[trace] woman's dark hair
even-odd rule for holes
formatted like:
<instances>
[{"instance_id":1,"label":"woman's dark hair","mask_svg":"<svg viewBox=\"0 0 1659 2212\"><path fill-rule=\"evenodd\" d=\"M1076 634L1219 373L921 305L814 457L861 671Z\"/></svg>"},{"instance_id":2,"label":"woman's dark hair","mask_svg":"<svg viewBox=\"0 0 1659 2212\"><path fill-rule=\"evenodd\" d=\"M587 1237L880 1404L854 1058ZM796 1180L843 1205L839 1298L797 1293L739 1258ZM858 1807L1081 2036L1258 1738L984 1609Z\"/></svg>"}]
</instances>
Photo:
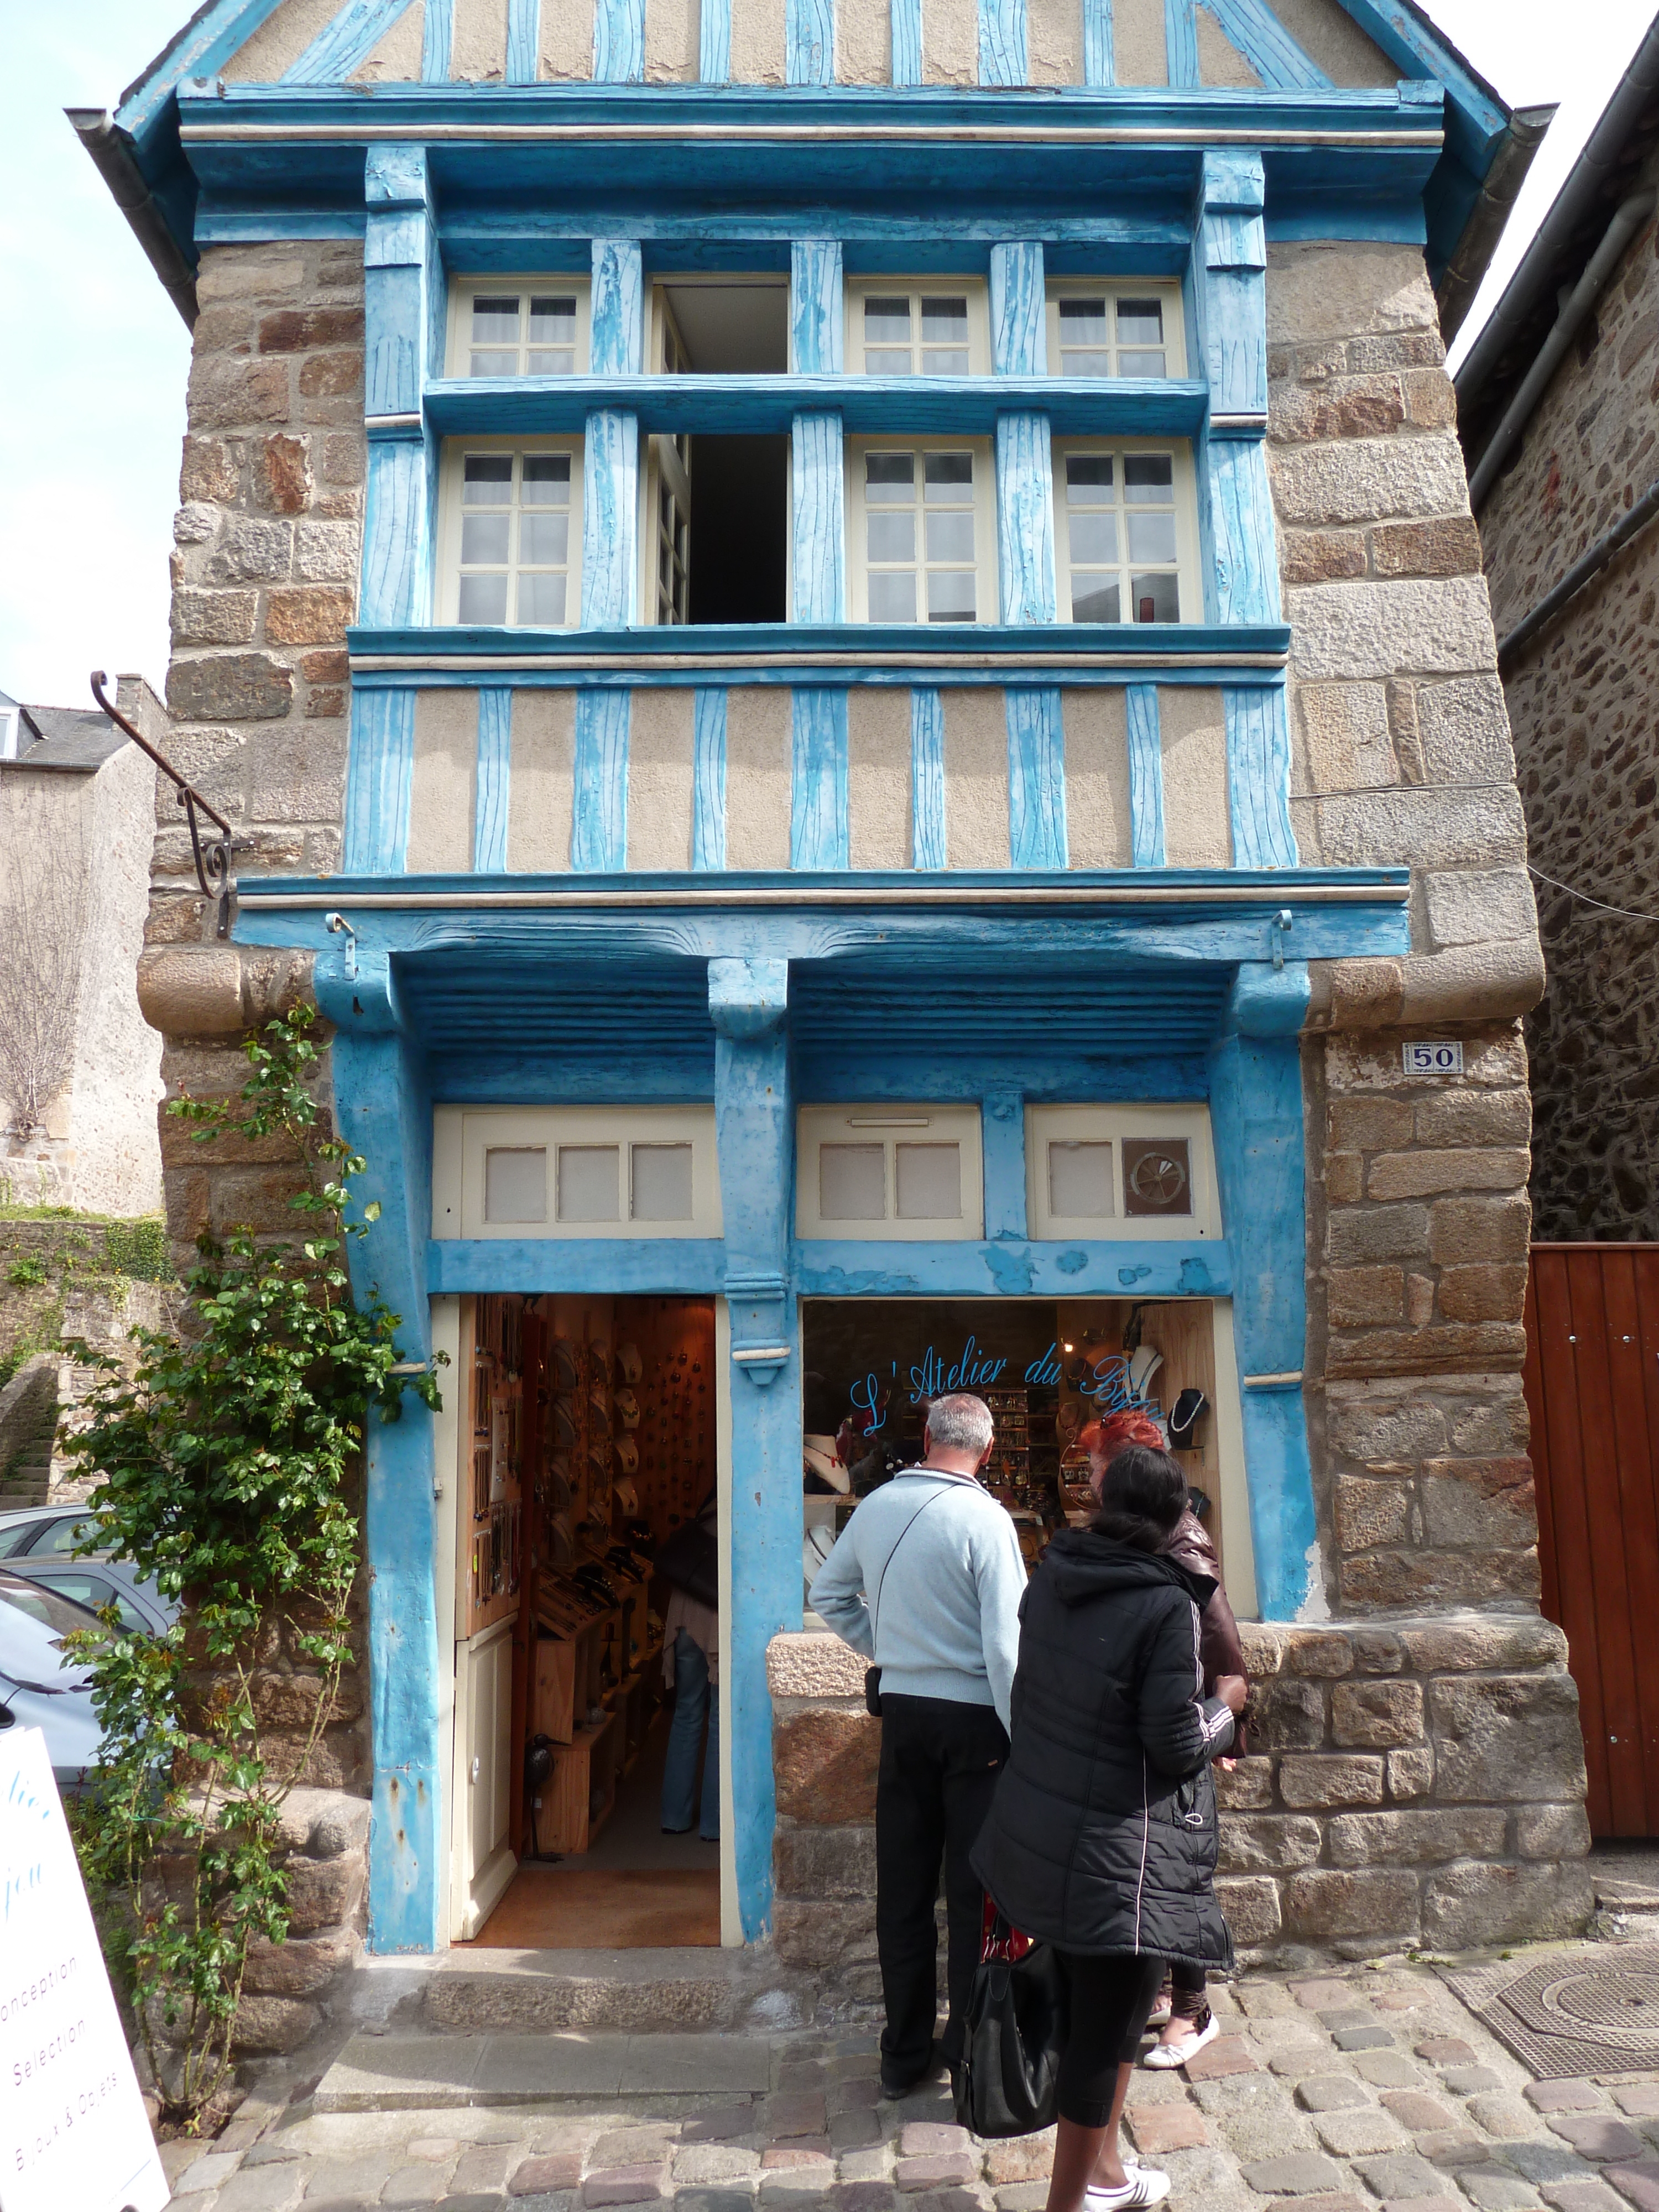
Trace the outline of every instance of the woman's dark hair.
<instances>
[{"instance_id":1,"label":"woman's dark hair","mask_svg":"<svg viewBox=\"0 0 1659 2212\"><path fill-rule=\"evenodd\" d=\"M1117 1451L1108 1463L1100 1487L1100 1509L1091 1525L1097 1534L1149 1553L1164 1550L1187 1504L1187 1479L1183 1469L1168 1452L1143 1444L1131 1444Z\"/></svg>"}]
</instances>

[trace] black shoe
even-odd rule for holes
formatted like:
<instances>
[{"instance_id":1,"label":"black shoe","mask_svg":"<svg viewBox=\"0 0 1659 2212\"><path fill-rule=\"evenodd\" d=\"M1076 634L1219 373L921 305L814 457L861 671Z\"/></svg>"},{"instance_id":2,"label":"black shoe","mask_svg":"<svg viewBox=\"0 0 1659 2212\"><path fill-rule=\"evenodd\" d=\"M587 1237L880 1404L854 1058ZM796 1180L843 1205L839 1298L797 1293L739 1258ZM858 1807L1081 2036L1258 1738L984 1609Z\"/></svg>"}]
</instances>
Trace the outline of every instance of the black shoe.
<instances>
[{"instance_id":1,"label":"black shoe","mask_svg":"<svg viewBox=\"0 0 1659 2212\"><path fill-rule=\"evenodd\" d=\"M919 2072L908 2075L898 2075L884 2059L880 2069L880 2082L883 2097L889 2101L898 2101L920 2087L938 2081L951 2071L939 2047L935 2043L928 2059Z\"/></svg>"}]
</instances>

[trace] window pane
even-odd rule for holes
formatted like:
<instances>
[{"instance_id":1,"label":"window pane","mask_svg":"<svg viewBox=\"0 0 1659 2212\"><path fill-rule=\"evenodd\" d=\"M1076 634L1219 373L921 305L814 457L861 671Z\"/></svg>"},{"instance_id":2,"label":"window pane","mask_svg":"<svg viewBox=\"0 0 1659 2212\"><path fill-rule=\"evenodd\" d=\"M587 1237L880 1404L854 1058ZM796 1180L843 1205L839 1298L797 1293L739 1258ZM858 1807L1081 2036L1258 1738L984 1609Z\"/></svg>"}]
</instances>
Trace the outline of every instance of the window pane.
<instances>
[{"instance_id":1,"label":"window pane","mask_svg":"<svg viewBox=\"0 0 1659 2212\"><path fill-rule=\"evenodd\" d=\"M1060 336L1062 345L1104 345L1108 339L1107 302L1103 296L1062 300L1059 304Z\"/></svg>"},{"instance_id":2,"label":"window pane","mask_svg":"<svg viewBox=\"0 0 1659 2212\"><path fill-rule=\"evenodd\" d=\"M1176 557L1175 516L1170 513L1130 513L1127 518L1129 559L1138 562L1174 564Z\"/></svg>"},{"instance_id":3,"label":"window pane","mask_svg":"<svg viewBox=\"0 0 1659 2212\"><path fill-rule=\"evenodd\" d=\"M464 482L464 503L469 507L510 505L513 465L511 455L469 456L465 462Z\"/></svg>"},{"instance_id":4,"label":"window pane","mask_svg":"<svg viewBox=\"0 0 1659 2212\"><path fill-rule=\"evenodd\" d=\"M1073 579L1073 620L1080 623L1116 623L1121 620L1119 585L1115 581L1104 584L1093 577L1085 578L1074 575Z\"/></svg>"},{"instance_id":5,"label":"window pane","mask_svg":"<svg viewBox=\"0 0 1659 2212\"><path fill-rule=\"evenodd\" d=\"M568 503L571 468L569 454L526 456L523 463L522 501L525 506L565 506Z\"/></svg>"},{"instance_id":6,"label":"window pane","mask_svg":"<svg viewBox=\"0 0 1659 2212\"><path fill-rule=\"evenodd\" d=\"M507 615L507 578L505 574L464 575L460 580L458 611L459 621L465 624L505 624Z\"/></svg>"},{"instance_id":7,"label":"window pane","mask_svg":"<svg viewBox=\"0 0 1659 2212\"><path fill-rule=\"evenodd\" d=\"M562 627L566 619L567 579L562 574L529 574L520 577L518 590L518 622L520 626Z\"/></svg>"},{"instance_id":8,"label":"window pane","mask_svg":"<svg viewBox=\"0 0 1659 2212\"><path fill-rule=\"evenodd\" d=\"M573 343L576 330L576 301L574 295L536 295L531 299L528 334L531 342Z\"/></svg>"},{"instance_id":9,"label":"window pane","mask_svg":"<svg viewBox=\"0 0 1659 2212\"><path fill-rule=\"evenodd\" d=\"M929 562L971 563L974 558L974 516L971 509L962 511L928 512L926 520L927 555Z\"/></svg>"},{"instance_id":10,"label":"window pane","mask_svg":"<svg viewBox=\"0 0 1659 2212\"><path fill-rule=\"evenodd\" d=\"M1062 351L1061 374L1067 376L1108 378L1112 374L1110 355L1103 350L1066 349Z\"/></svg>"},{"instance_id":11,"label":"window pane","mask_svg":"<svg viewBox=\"0 0 1659 2212\"><path fill-rule=\"evenodd\" d=\"M962 1212L960 1146L955 1143L901 1143L896 1146L896 1212L900 1219L960 1220Z\"/></svg>"},{"instance_id":12,"label":"window pane","mask_svg":"<svg viewBox=\"0 0 1659 2212\"><path fill-rule=\"evenodd\" d=\"M1173 464L1169 455L1125 455L1124 459L1125 499L1131 503L1168 505L1172 500Z\"/></svg>"},{"instance_id":13,"label":"window pane","mask_svg":"<svg viewBox=\"0 0 1659 2212\"><path fill-rule=\"evenodd\" d=\"M532 349L528 355L528 374L532 376L572 375L574 372L574 349Z\"/></svg>"},{"instance_id":14,"label":"window pane","mask_svg":"<svg viewBox=\"0 0 1659 2212\"><path fill-rule=\"evenodd\" d=\"M689 1144L635 1144L630 1149L632 1188L630 1217L636 1221L685 1221L693 1218L693 1146Z\"/></svg>"},{"instance_id":15,"label":"window pane","mask_svg":"<svg viewBox=\"0 0 1659 2212\"><path fill-rule=\"evenodd\" d=\"M966 298L961 296L925 297L921 301L922 340L966 344L968 337L968 307Z\"/></svg>"},{"instance_id":16,"label":"window pane","mask_svg":"<svg viewBox=\"0 0 1659 2212\"><path fill-rule=\"evenodd\" d=\"M1055 1217L1065 1218L1102 1218L1114 1215L1112 1146L1109 1142L1050 1142L1048 1147L1049 1212Z\"/></svg>"},{"instance_id":17,"label":"window pane","mask_svg":"<svg viewBox=\"0 0 1659 2212\"><path fill-rule=\"evenodd\" d=\"M914 562L915 556L915 517L914 510L876 513L866 514L866 539L867 558L872 562Z\"/></svg>"},{"instance_id":18,"label":"window pane","mask_svg":"<svg viewBox=\"0 0 1659 2212\"><path fill-rule=\"evenodd\" d=\"M510 518L507 514L470 514L463 517L461 560L464 566L505 564L508 558Z\"/></svg>"},{"instance_id":19,"label":"window pane","mask_svg":"<svg viewBox=\"0 0 1659 2212\"><path fill-rule=\"evenodd\" d=\"M1163 351L1136 351L1126 349L1120 352L1120 374L1127 378L1164 379L1167 374L1165 356Z\"/></svg>"},{"instance_id":20,"label":"window pane","mask_svg":"<svg viewBox=\"0 0 1659 2212\"><path fill-rule=\"evenodd\" d=\"M870 452L866 456L866 503L894 502L909 505L914 501L915 454L906 452Z\"/></svg>"},{"instance_id":21,"label":"window pane","mask_svg":"<svg viewBox=\"0 0 1659 2212\"><path fill-rule=\"evenodd\" d=\"M911 623L917 619L915 580L913 573L872 571L868 579L868 611L871 622Z\"/></svg>"},{"instance_id":22,"label":"window pane","mask_svg":"<svg viewBox=\"0 0 1659 2212\"><path fill-rule=\"evenodd\" d=\"M969 357L967 349L925 348L922 353L922 374L933 376L967 376L969 373Z\"/></svg>"},{"instance_id":23,"label":"window pane","mask_svg":"<svg viewBox=\"0 0 1659 2212\"><path fill-rule=\"evenodd\" d=\"M520 328L520 303L517 296L477 295L473 296L471 337L475 343L517 343Z\"/></svg>"},{"instance_id":24,"label":"window pane","mask_svg":"<svg viewBox=\"0 0 1659 2212\"><path fill-rule=\"evenodd\" d=\"M866 348L865 365L866 374L883 376L907 376L913 372L913 360L910 349L887 349Z\"/></svg>"},{"instance_id":25,"label":"window pane","mask_svg":"<svg viewBox=\"0 0 1659 2212\"><path fill-rule=\"evenodd\" d=\"M973 456L969 453L928 453L925 458L925 497L928 502L963 503L969 496L973 478Z\"/></svg>"},{"instance_id":26,"label":"window pane","mask_svg":"<svg viewBox=\"0 0 1659 2212\"><path fill-rule=\"evenodd\" d=\"M1112 512L1090 512L1086 510L1069 514L1068 522L1071 560L1075 563L1091 566L1115 563L1118 561L1117 518Z\"/></svg>"},{"instance_id":27,"label":"window pane","mask_svg":"<svg viewBox=\"0 0 1659 2212\"><path fill-rule=\"evenodd\" d=\"M485 1153L485 1220L491 1223L542 1223L547 1219L546 1147L489 1147Z\"/></svg>"},{"instance_id":28,"label":"window pane","mask_svg":"<svg viewBox=\"0 0 1659 2212\"><path fill-rule=\"evenodd\" d=\"M526 566L563 565L568 559L569 520L568 512L545 513L530 512L521 514L520 526L520 561Z\"/></svg>"},{"instance_id":29,"label":"window pane","mask_svg":"<svg viewBox=\"0 0 1659 2212\"><path fill-rule=\"evenodd\" d=\"M866 344L908 343L911 331L910 308L908 297L866 297L864 306L864 326Z\"/></svg>"},{"instance_id":30,"label":"window pane","mask_svg":"<svg viewBox=\"0 0 1659 2212\"><path fill-rule=\"evenodd\" d=\"M1114 478L1114 461L1111 456L1086 455L1066 458L1066 498L1069 505L1110 504Z\"/></svg>"},{"instance_id":31,"label":"window pane","mask_svg":"<svg viewBox=\"0 0 1659 2212\"><path fill-rule=\"evenodd\" d=\"M1121 299L1117 301L1116 316L1117 337L1120 345L1157 345L1162 343L1164 333L1162 303L1157 299Z\"/></svg>"},{"instance_id":32,"label":"window pane","mask_svg":"<svg viewBox=\"0 0 1659 2212\"><path fill-rule=\"evenodd\" d=\"M498 376L506 377L516 376L519 372L519 356L517 349L508 350L472 350L471 356L471 374L476 377Z\"/></svg>"},{"instance_id":33,"label":"window pane","mask_svg":"<svg viewBox=\"0 0 1659 2212\"><path fill-rule=\"evenodd\" d=\"M1130 598L1137 623L1174 623L1179 620L1179 599L1176 576L1170 573L1136 574L1131 578Z\"/></svg>"},{"instance_id":34,"label":"window pane","mask_svg":"<svg viewBox=\"0 0 1659 2212\"><path fill-rule=\"evenodd\" d=\"M880 1144L823 1144L819 1148L819 1214L823 1221L882 1220L886 1214L884 1147Z\"/></svg>"},{"instance_id":35,"label":"window pane","mask_svg":"<svg viewBox=\"0 0 1659 2212\"><path fill-rule=\"evenodd\" d=\"M557 1157L557 1218L561 1221L614 1221L619 1219L619 1150L617 1146L561 1146Z\"/></svg>"},{"instance_id":36,"label":"window pane","mask_svg":"<svg viewBox=\"0 0 1659 2212\"><path fill-rule=\"evenodd\" d=\"M975 577L971 571L933 571L928 575L928 615L931 621L973 621L975 617Z\"/></svg>"}]
</instances>

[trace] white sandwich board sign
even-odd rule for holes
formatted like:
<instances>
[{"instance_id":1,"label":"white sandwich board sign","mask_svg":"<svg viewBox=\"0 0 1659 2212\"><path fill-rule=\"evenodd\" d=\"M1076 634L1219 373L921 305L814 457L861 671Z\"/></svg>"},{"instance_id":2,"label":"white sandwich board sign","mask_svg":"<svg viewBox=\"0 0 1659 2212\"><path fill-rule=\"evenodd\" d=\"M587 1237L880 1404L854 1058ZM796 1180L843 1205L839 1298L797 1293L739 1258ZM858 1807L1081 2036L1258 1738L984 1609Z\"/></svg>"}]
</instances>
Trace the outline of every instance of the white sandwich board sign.
<instances>
[{"instance_id":1,"label":"white sandwich board sign","mask_svg":"<svg viewBox=\"0 0 1659 2212\"><path fill-rule=\"evenodd\" d=\"M0 2212L162 2212L170 2197L120 2022L44 1737L39 1729L0 1729Z\"/></svg>"}]
</instances>

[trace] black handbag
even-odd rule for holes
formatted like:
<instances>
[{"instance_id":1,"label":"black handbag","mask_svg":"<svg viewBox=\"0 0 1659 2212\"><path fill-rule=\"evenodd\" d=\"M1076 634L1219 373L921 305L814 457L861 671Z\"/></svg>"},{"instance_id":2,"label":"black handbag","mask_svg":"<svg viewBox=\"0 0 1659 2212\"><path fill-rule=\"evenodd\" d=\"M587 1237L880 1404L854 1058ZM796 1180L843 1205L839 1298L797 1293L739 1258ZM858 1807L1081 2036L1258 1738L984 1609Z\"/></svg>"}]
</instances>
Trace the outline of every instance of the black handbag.
<instances>
[{"instance_id":1,"label":"black handbag","mask_svg":"<svg viewBox=\"0 0 1659 2212\"><path fill-rule=\"evenodd\" d=\"M1068 1990L1051 1944L1030 1939L1014 1929L987 1898L981 1962L975 1970L967 2009L963 2056L955 2080L956 2119L976 2136L991 2138L1020 2136L1042 2130L1055 2120L1058 2075L1068 2028Z\"/></svg>"}]
</instances>

